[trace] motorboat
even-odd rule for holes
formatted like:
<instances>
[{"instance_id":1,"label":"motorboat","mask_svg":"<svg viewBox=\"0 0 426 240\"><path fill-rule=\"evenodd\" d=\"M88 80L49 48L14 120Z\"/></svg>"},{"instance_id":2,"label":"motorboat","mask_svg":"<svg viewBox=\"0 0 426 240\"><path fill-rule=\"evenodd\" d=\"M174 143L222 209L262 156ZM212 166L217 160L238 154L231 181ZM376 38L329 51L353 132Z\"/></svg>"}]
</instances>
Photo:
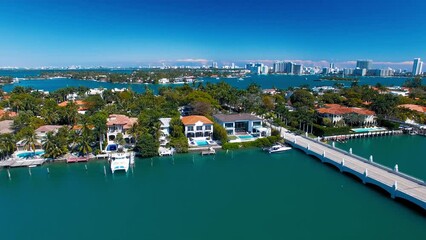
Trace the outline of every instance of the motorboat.
<instances>
[{"instance_id":1,"label":"motorboat","mask_svg":"<svg viewBox=\"0 0 426 240\"><path fill-rule=\"evenodd\" d=\"M116 152L109 155L109 157L110 166L112 173L113 173L118 170L122 171L123 170L127 173L130 164L133 163L134 159L134 155L133 152Z\"/></svg>"},{"instance_id":2,"label":"motorboat","mask_svg":"<svg viewBox=\"0 0 426 240\"><path fill-rule=\"evenodd\" d=\"M274 145L267 149L268 152L271 153L278 153L286 151L292 149L292 148L281 144L278 144Z\"/></svg>"}]
</instances>

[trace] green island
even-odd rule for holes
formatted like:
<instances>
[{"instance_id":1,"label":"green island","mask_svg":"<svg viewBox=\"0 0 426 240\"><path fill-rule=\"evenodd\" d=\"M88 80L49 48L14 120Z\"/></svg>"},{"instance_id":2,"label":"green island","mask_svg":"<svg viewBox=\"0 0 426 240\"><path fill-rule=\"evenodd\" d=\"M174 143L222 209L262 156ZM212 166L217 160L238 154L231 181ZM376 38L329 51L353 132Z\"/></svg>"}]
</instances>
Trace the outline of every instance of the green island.
<instances>
[{"instance_id":1,"label":"green island","mask_svg":"<svg viewBox=\"0 0 426 240\"><path fill-rule=\"evenodd\" d=\"M196 78L211 77L220 77L224 78L233 77L239 78L240 77L244 77L247 72L242 69L221 69L185 68L157 69L141 69L135 70L130 73L115 72L98 70L94 71L48 71L42 72L38 78L56 78L60 77L84 80L100 81L104 82L119 83L150 83L154 84L165 83L186 83L193 82Z\"/></svg>"},{"instance_id":2,"label":"green island","mask_svg":"<svg viewBox=\"0 0 426 240\"><path fill-rule=\"evenodd\" d=\"M306 88L276 89L276 93L264 92L259 85L252 83L245 89L237 89L224 82L194 86L160 87L157 95L147 87L144 93L135 93L130 89L118 91L103 89L99 92L91 93L90 89L83 87L67 87L47 94L30 88L16 87L9 93L1 92L0 110L2 122L8 121L10 124L0 136L1 159L9 158L19 148L27 151L44 150L43 157L50 159L62 159L71 154L79 156L97 155L103 153L109 141L128 147L142 157L158 156L160 147L173 148L178 153L184 153L191 149L194 137L204 137L208 140L213 140L224 149L232 149L248 147L266 147L280 141L280 133L273 129L264 134L254 134L254 128L244 134L253 134L255 141L240 141L236 130L248 131L246 126L234 126L235 130L229 132L227 125L218 122L216 115L248 114L263 121L259 126L267 127L271 124L284 127L297 133L308 133L314 136L330 136L350 133L352 128L363 127L385 127L389 129L398 129L399 123L409 119L420 124L426 124L426 115L416 110L414 106L426 106L426 89L420 77L406 81L402 90L409 92L406 96L392 94L389 89L379 84L372 86L354 84L349 88L338 88L321 92L316 92ZM200 116L213 123L213 132L188 133L182 118L190 116ZM115 135L113 139L108 139L108 132L112 131L108 123L115 116L133 119L123 131ZM169 133L163 136L161 119L169 119ZM59 126L54 130L38 130L44 126Z\"/></svg>"}]
</instances>

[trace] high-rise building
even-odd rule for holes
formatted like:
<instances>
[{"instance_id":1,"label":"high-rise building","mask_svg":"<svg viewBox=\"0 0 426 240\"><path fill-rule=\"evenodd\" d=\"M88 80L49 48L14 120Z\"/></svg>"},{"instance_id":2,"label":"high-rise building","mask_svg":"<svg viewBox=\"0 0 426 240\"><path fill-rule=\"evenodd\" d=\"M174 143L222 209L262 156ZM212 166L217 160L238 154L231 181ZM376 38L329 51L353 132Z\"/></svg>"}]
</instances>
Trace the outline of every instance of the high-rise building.
<instances>
[{"instance_id":1,"label":"high-rise building","mask_svg":"<svg viewBox=\"0 0 426 240\"><path fill-rule=\"evenodd\" d=\"M233 63L231 63L231 69L235 69L235 64Z\"/></svg>"},{"instance_id":2,"label":"high-rise building","mask_svg":"<svg viewBox=\"0 0 426 240\"><path fill-rule=\"evenodd\" d=\"M371 62L373 61L369 60L358 60L356 66L356 68L363 69L368 69L366 70L370 69L371 65Z\"/></svg>"},{"instance_id":3,"label":"high-rise building","mask_svg":"<svg viewBox=\"0 0 426 240\"><path fill-rule=\"evenodd\" d=\"M286 62L285 65L284 69L284 73L291 74L295 73L294 72L294 63L290 62Z\"/></svg>"},{"instance_id":4,"label":"high-rise building","mask_svg":"<svg viewBox=\"0 0 426 240\"><path fill-rule=\"evenodd\" d=\"M281 61L277 62L276 61L273 65L273 72L276 73L283 73L285 70L285 63Z\"/></svg>"},{"instance_id":5,"label":"high-rise building","mask_svg":"<svg viewBox=\"0 0 426 240\"><path fill-rule=\"evenodd\" d=\"M299 64L295 64L293 68L293 74L298 75L302 75L303 73L303 66Z\"/></svg>"},{"instance_id":6,"label":"high-rise building","mask_svg":"<svg viewBox=\"0 0 426 240\"><path fill-rule=\"evenodd\" d=\"M214 69L218 68L218 63L216 62L212 62L212 68L216 68Z\"/></svg>"},{"instance_id":7,"label":"high-rise building","mask_svg":"<svg viewBox=\"0 0 426 240\"><path fill-rule=\"evenodd\" d=\"M413 68L412 72L413 76L421 75L422 73L423 62L422 62L420 58L415 58L413 64Z\"/></svg>"}]
</instances>

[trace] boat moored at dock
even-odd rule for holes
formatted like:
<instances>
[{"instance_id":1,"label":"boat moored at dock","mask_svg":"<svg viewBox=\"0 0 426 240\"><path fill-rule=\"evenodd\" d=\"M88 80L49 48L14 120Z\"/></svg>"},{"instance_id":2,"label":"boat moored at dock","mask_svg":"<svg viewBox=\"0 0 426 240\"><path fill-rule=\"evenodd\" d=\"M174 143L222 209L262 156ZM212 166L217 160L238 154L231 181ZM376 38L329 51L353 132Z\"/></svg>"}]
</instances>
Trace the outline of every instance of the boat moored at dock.
<instances>
[{"instance_id":1,"label":"boat moored at dock","mask_svg":"<svg viewBox=\"0 0 426 240\"><path fill-rule=\"evenodd\" d=\"M270 153L279 153L290 150L293 148L284 145L282 144L277 144L272 146L269 148L264 149Z\"/></svg>"},{"instance_id":2,"label":"boat moored at dock","mask_svg":"<svg viewBox=\"0 0 426 240\"><path fill-rule=\"evenodd\" d=\"M118 170L120 171L124 170L127 174L128 168L129 170L129 165L133 163L134 161L134 153L132 152L116 152L109 155L109 157L110 166L112 173L113 173Z\"/></svg>"}]
</instances>

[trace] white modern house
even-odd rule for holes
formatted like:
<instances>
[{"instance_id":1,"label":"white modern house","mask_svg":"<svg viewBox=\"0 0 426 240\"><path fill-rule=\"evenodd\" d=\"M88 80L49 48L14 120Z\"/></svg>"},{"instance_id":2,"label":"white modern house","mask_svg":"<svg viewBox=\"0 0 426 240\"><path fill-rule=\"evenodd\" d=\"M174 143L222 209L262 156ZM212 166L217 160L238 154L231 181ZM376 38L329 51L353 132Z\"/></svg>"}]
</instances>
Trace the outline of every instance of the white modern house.
<instances>
[{"instance_id":1,"label":"white modern house","mask_svg":"<svg viewBox=\"0 0 426 240\"><path fill-rule=\"evenodd\" d=\"M262 119L254 115L247 113L240 113L238 114L217 114L213 116L215 121L224 127L228 135L243 135L247 133L257 135L260 137L268 136L270 133L269 129L262 126Z\"/></svg>"},{"instance_id":2,"label":"white modern house","mask_svg":"<svg viewBox=\"0 0 426 240\"><path fill-rule=\"evenodd\" d=\"M127 116L118 114L113 114L108 117L107 122L107 138L108 144L112 144L115 143L115 139L116 139L118 134L121 133L127 145L128 144L132 144L134 143L134 139L132 137L128 132L128 131L133 125L137 123L137 118L131 118Z\"/></svg>"},{"instance_id":3,"label":"white modern house","mask_svg":"<svg viewBox=\"0 0 426 240\"><path fill-rule=\"evenodd\" d=\"M203 116L196 115L192 115L190 116L186 116L181 118L181 120L185 128L185 136L189 138L192 137L211 137L213 133L213 122L207 118Z\"/></svg>"},{"instance_id":4,"label":"white modern house","mask_svg":"<svg viewBox=\"0 0 426 240\"><path fill-rule=\"evenodd\" d=\"M161 146L165 146L168 142L168 138L170 134L170 124L171 118L160 118L159 120L161 124L160 128L160 132L161 130L159 141L160 139L160 144Z\"/></svg>"}]
</instances>

